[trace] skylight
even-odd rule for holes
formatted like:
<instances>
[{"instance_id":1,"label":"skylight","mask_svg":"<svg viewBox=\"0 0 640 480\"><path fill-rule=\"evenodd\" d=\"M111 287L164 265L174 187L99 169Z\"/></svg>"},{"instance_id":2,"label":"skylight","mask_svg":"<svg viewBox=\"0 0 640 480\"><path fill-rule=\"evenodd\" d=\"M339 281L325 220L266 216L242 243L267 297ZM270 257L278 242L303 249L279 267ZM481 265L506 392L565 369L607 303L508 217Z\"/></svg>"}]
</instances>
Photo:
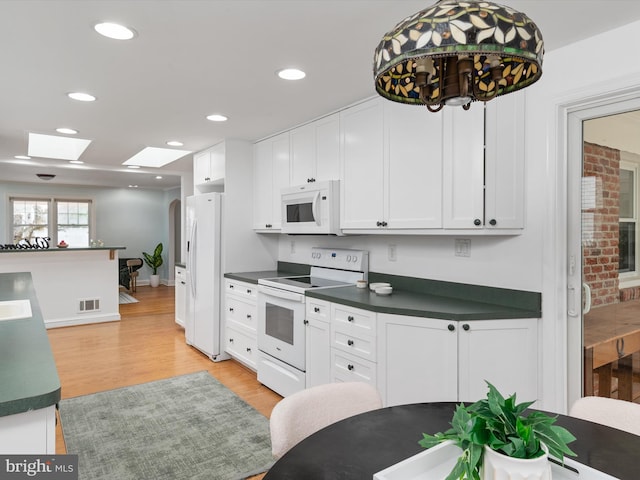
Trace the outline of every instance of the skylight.
<instances>
[{"instance_id":1,"label":"skylight","mask_svg":"<svg viewBox=\"0 0 640 480\"><path fill-rule=\"evenodd\" d=\"M38 157L69 160L78 160L79 158L91 142L91 140L67 137L39 134L29 132L29 136L28 155L32 157Z\"/></svg>"},{"instance_id":2,"label":"skylight","mask_svg":"<svg viewBox=\"0 0 640 480\"><path fill-rule=\"evenodd\" d=\"M146 147L135 155L122 163L125 165L134 165L148 167L161 167L193 152L185 150L169 149L153 147Z\"/></svg>"}]
</instances>

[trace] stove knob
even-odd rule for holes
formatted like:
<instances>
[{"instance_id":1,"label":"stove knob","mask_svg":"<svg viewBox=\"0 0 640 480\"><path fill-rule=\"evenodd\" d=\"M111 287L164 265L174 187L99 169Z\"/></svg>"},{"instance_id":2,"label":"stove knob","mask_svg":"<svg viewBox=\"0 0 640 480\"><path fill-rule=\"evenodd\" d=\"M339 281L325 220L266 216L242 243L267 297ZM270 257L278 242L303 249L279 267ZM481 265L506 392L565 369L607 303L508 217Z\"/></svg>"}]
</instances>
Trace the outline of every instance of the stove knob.
<instances>
[{"instance_id":1,"label":"stove knob","mask_svg":"<svg viewBox=\"0 0 640 480\"><path fill-rule=\"evenodd\" d=\"M355 254L352 258L354 263L356 263L358 259L356 255Z\"/></svg>"},{"instance_id":2,"label":"stove knob","mask_svg":"<svg viewBox=\"0 0 640 480\"><path fill-rule=\"evenodd\" d=\"M351 257L352 259L351 255L347 255L347 262L351 262Z\"/></svg>"}]
</instances>

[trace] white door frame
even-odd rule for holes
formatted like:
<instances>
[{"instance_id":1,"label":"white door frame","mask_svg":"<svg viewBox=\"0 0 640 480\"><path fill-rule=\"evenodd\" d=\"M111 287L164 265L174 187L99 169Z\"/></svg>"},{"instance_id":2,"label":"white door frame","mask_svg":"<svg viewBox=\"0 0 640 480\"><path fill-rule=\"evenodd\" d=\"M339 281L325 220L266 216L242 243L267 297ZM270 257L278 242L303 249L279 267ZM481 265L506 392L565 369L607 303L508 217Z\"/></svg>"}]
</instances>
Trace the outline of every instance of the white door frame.
<instances>
[{"instance_id":1,"label":"white door frame","mask_svg":"<svg viewBox=\"0 0 640 480\"><path fill-rule=\"evenodd\" d=\"M556 103L557 147L555 173L556 178L557 200L550 200L557 208L555 216L555 255L551 255L555 262L556 281L549 286L557 293L566 291L566 295L557 295L555 305L555 318L566 319L565 323L559 321L561 338L565 339L565 357L556 358L557 364L565 366L565 384L564 401L566 412L572 403L582 396L582 301L581 200L581 188L583 143L582 124L584 120L640 109L640 83L635 79L626 78L615 86L615 82L597 85L577 97L561 100Z\"/></svg>"}]
</instances>

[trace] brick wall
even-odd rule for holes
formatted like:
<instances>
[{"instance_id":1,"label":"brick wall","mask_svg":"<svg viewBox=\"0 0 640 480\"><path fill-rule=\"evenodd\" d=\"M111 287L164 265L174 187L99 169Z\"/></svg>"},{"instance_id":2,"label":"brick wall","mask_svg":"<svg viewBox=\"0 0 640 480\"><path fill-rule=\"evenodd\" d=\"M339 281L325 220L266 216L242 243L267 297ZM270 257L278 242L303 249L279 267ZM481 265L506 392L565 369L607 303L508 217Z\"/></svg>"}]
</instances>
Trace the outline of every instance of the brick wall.
<instances>
[{"instance_id":1,"label":"brick wall","mask_svg":"<svg viewBox=\"0 0 640 480\"><path fill-rule=\"evenodd\" d=\"M584 142L583 161L583 177L585 177L583 185L583 264L584 281L591 287L591 306L595 307L620 302L618 271L619 253L618 249L619 227L619 176L620 150ZM589 195L592 189L594 196Z\"/></svg>"}]
</instances>

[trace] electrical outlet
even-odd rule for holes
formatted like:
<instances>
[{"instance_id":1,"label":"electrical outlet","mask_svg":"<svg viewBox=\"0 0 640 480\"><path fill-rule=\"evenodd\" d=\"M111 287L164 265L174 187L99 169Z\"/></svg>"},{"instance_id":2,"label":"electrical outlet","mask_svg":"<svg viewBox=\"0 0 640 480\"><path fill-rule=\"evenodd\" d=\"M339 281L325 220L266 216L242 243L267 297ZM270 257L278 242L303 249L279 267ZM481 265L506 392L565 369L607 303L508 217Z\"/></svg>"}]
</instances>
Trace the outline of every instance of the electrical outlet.
<instances>
[{"instance_id":1,"label":"electrical outlet","mask_svg":"<svg viewBox=\"0 0 640 480\"><path fill-rule=\"evenodd\" d=\"M454 245L455 247L455 256L462 257L470 257L471 239L455 239Z\"/></svg>"},{"instance_id":2,"label":"electrical outlet","mask_svg":"<svg viewBox=\"0 0 640 480\"><path fill-rule=\"evenodd\" d=\"M394 244L389 244L388 247L388 260L393 262L397 261L397 252L396 245Z\"/></svg>"}]
</instances>

